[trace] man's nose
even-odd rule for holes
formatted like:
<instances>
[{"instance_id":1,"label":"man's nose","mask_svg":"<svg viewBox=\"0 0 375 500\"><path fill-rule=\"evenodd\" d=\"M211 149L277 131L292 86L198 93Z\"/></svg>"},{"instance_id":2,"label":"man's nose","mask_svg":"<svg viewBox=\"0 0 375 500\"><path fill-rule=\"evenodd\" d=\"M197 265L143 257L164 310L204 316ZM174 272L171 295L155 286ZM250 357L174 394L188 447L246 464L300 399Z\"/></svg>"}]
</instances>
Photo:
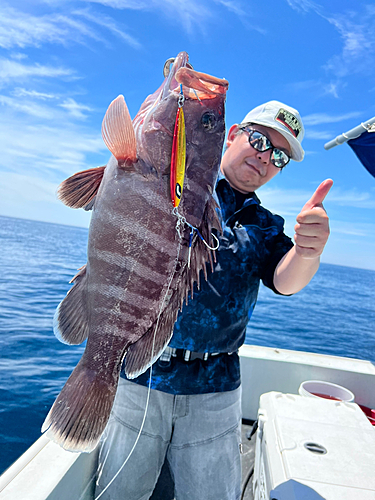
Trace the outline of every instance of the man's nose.
<instances>
[{"instance_id":1,"label":"man's nose","mask_svg":"<svg viewBox=\"0 0 375 500\"><path fill-rule=\"evenodd\" d=\"M257 157L260 161L262 165L267 166L270 162L270 158L272 151L273 150L267 150L262 152L258 151L257 153Z\"/></svg>"}]
</instances>

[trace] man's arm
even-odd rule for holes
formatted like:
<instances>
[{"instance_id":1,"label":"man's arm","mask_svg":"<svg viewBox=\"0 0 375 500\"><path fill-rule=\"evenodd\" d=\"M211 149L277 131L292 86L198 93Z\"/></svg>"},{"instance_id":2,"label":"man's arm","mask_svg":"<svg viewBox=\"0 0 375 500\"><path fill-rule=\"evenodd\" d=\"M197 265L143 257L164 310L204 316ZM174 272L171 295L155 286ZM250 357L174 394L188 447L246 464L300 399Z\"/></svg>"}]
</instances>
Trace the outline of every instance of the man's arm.
<instances>
[{"instance_id":1,"label":"man's arm","mask_svg":"<svg viewBox=\"0 0 375 500\"><path fill-rule=\"evenodd\" d=\"M297 218L297 222L294 235L295 245L280 261L275 270L274 277L274 285L279 292L285 295L296 293L307 285L315 274L319 267L320 260L320 256L329 237L329 220L322 203L325 197L334 183L330 178L322 182L308 202L305 204Z\"/></svg>"}]
</instances>

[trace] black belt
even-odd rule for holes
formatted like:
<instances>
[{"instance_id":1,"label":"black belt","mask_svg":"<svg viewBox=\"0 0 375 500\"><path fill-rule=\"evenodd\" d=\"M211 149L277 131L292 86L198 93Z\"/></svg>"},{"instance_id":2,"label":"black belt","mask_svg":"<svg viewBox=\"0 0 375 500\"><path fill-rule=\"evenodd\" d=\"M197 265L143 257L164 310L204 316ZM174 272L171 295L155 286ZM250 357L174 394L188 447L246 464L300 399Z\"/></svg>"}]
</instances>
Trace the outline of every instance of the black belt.
<instances>
[{"instance_id":1,"label":"black belt","mask_svg":"<svg viewBox=\"0 0 375 500\"><path fill-rule=\"evenodd\" d=\"M163 352L159 359L159 363L165 364L169 363L172 357L175 357L182 360L186 362L190 362L199 359L205 361L210 357L219 355L220 353L196 352L188 350L182 349L178 349L167 346Z\"/></svg>"},{"instance_id":2,"label":"black belt","mask_svg":"<svg viewBox=\"0 0 375 500\"><path fill-rule=\"evenodd\" d=\"M184 361L189 362L198 359L205 361L210 357L215 356L221 354L219 353L197 352L181 349L176 349L176 357L177 357L184 360Z\"/></svg>"}]
</instances>

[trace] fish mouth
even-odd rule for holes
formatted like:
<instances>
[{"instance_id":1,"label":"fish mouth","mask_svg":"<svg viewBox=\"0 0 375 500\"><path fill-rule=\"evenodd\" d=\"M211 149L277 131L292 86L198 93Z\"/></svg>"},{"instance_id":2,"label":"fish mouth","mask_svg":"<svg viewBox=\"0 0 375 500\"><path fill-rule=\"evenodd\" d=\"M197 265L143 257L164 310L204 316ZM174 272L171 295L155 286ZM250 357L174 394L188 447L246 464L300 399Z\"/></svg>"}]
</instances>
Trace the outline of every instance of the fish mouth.
<instances>
[{"instance_id":1,"label":"fish mouth","mask_svg":"<svg viewBox=\"0 0 375 500\"><path fill-rule=\"evenodd\" d=\"M173 62L173 65L169 72L164 88L162 98L165 98L169 92L180 93L180 85L182 84L182 88L185 98L200 100L211 99L219 95L224 95L228 89L229 84L227 80L218 78L207 74L195 71L189 63L189 55L185 52L180 52Z\"/></svg>"},{"instance_id":2,"label":"fish mouth","mask_svg":"<svg viewBox=\"0 0 375 500\"><path fill-rule=\"evenodd\" d=\"M207 74L198 72L194 70L189 62L189 55L185 52L180 52L176 58L169 59L164 66L164 80L161 86L152 94L148 96L141 106L137 114L133 120L133 126L137 136L138 150L143 140L142 135L143 131L149 132L157 129L161 130L169 135L173 135L174 123L168 123L169 118L169 114L166 110L165 106L158 106L162 104L169 106L177 103L181 85L185 99L193 101L205 101L221 96L224 101L229 84L227 80L214 77Z\"/></svg>"}]
</instances>

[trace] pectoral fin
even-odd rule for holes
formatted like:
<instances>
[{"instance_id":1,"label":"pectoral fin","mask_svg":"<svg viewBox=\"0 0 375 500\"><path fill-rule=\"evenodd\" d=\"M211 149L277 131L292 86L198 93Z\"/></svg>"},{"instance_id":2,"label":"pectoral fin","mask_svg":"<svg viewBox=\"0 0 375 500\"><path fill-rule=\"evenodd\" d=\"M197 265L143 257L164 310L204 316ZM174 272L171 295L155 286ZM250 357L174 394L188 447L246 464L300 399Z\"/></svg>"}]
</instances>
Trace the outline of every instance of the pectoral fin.
<instances>
[{"instance_id":1,"label":"pectoral fin","mask_svg":"<svg viewBox=\"0 0 375 500\"><path fill-rule=\"evenodd\" d=\"M94 200L103 177L105 166L93 168L79 172L70 177L61 183L57 192L58 198L66 205L72 208L83 208L86 210L91 210L93 206Z\"/></svg>"},{"instance_id":2,"label":"pectoral fin","mask_svg":"<svg viewBox=\"0 0 375 500\"><path fill-rule=\"evenodd\" d=\"M129 112L123 96L119 95L109 106L102 123L102 136L104 141L108 148L122 166L131 165L137 160L136 141L135 134Z\"/></svg>"},{"instance_id":3,"label":"pectoral fin","mask_svg":"<svg viewBox=\"0 0 375 500\"><path fill-rule=\"evenodd\" d=\"M136 342L130 346L125 358L125 372L127 376L132 379L138 376L148 369L160 356L165 347L168 343L173 333L173 327L177 317L178 311L181 301L178 293L173 294L170 302L160 316L159 320L155 322L149 330Z\"/></svg>"},{"instance_id":4,"label":"pectoral fin","mask_svg":"<svg viewBox=\"0 0 375 500\"><path fill-rule=\"evenodd\" d=\"M69 291L67 295L57 308L54 318L54 334L61 342L72 345L76 345L80 344L87 338L89 329L87 316L86 293L86 266L85 264L71 281L75 284Z\"/></svg>"}]
</instances>

